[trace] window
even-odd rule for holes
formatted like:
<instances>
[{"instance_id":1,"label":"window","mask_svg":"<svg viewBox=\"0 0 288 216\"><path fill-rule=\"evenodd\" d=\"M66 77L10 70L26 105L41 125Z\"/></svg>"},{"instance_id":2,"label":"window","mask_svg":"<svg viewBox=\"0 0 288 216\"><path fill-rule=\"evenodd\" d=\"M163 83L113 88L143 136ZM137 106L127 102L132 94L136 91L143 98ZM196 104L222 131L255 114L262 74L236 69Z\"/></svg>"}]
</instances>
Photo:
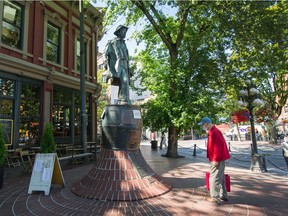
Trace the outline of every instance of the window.
<instances>
[{"instance_id":1,"label":"window","mask_svg":"<svg viewBox=\"0 0 288 216\"><path fill-rule=\"evenodd\" d=\"M7 96L14 97L14 93L15 83L13 80L2 78L0 76L0 96Z\"/></svg>"},{"instance_id":2,"label":"window","mask_svg":"<svg viewBox=\"0 0 288 216\"><path fill-rule=\"evenodd\" d=\"M46 48L47 48L46 52L46 56L47 60L56 63L60 64L60 49L61 45L60 43L61 39L60 28L56 26L49 22L48 21L47 30L47 39Z\"/></svg>"},{"instance_id":3,"label":"window","mask_svg":"<svg viewBox=\"0 0 288 216\"><path fill-rule=\"evenodd\" d=\"M81 136L81 99L79 91L60 87L55 87L53 91L53 107L52 116L54 128L54 135L56 139L56 143L59 142L65 142L69 140L73 137L75 142L79 141ZM86 93L87 101L87 105L86 109L87 119L87 137L91 136L91 104L89 98L91 98L91 93Z\"/></svg>"},{"instance_id":4,"label":"window","mask_svg":"<svg viewBox=\"0 0 288 216\"><path fill-rule=\"evenodd\" d=\"M15 2L11 2L7 0L5 0L4 3L3 11L2 32L1 39L2 43L3 43L7 45L18 49L22 49L22 37L23 19L23 15L24 11L23 6L20 5Z\"/></svg>"},{"instance_id":5,"label":"window","mask_svg":"<svg viewBox=\"0 0 288 216\"><path fill-rule=\"evenodd\" d=\"M76 71L79 72L80 72L80 63L81 59L80 52L80 41L81 40L77 39L76 50ZM84 42L84 52L83 50L84 58L84 66L85 68L84 69L86 75L86 68L85 66L87 62L87 57L86 52L87 48L87 44L88 43Z\"/></svg>"},{"instance_id":6,"label":"window","mask_svg":"<svg viewBox=\"0 0 288 216\"><path fill-rule=\"evenodd\" d=\"M71 105L71 98L74 94L70 91L66 91L62 89L54 89L53 97L53 109L52 113L54 131L54 135L57 136L71 136Z\"/></svg>"},{"instance_id":7,"label":"window","mask_svg":"<svg viewBox=\"0 0 288 216\"><path fill-rule=\"evenodd\" d=\"M20 121L19 132L20 136L19 141L20 145L30 144L34 144L38 142L39 140L39 128L40 118L39 113L41 113L40 106L40 99L41 91L40 86L28 83L23 82L22 85L21 95L20 114Z\"/></svg>"},{"instance_id":8,"label":"window","mask_svg":"<svg viewBox=\"0 0 288 216\"><path fill-rule=\"evenodd\" d=\"M9 79L1 78L0 79L0 118L13 118L13 113L14 97L15 81Z\"/></svg>"},{"instance_id":9,"label":"window","mask_svg":"<svg viewBox=\"0 0 288 216\"><path fill-rule=\"evenodd\" d=\"M75 136L81 136L81 98L80 94L76 93L75 94L75 105L74 109L75 123ZM88 93L86 93L86 129L87 137L90 137L91 135L91 127L92 129L91 122L91 107L89 97L92 95Z\"/></svg>"},{"instance_id":10,"label":"window","mask_svg":"<svg viewBox=\"0 0 288 216\"><path fill-rule=\"evenodd\" d=\"M0 117L3 118L12 118L13 116L13 102L15 102L11 99L2 99L1 97L0 102L0 114L1 112Z\"/></svg>"}]
</instances>

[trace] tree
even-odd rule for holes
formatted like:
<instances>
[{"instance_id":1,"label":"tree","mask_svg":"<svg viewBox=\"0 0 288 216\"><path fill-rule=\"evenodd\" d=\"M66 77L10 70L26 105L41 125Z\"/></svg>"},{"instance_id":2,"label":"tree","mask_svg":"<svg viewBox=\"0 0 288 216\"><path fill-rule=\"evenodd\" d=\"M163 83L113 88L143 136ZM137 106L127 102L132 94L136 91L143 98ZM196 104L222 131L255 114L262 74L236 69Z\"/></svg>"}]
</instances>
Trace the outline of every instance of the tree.
<instances>
[{"instance_id":1,"label":"tree","mask_svg":"<svg viewBox=\"0 0 288 216\"><path fill-rule=\"evenodd\" d=\"M287 55L285 29L278 30L280 25L287 26L287 11L284 3L276 1L263 2L217 1L145 1L139 0L135 1L108 1L107 24L113 23L119 14L127 16L126 25L142 22L142 30L135 34L136 40L145 44L146 48L135 57L135 62L141 63L141 70L142 84L154 94L154 98L144 106L144 120L153 128L169 128L167 157L178 157L177 148L178 133L185 128L196 126L202 116L211 116L215 123L217 115L225 109L230 113L236 108L227 98L232 98L237 101L237 92L241 85L240 79L250 76L257 77L258 81L267 85L272 80L268 73L277 71L277 77L276 81L281 80L278 74L284 74L287 66L284 62L283 54ZM265 54L271 53L270 58L275 50L276 45L268 40L278 40L277 58L282 60L272 64L276 59L267 61ZM275 24L272 28L279 36L268 35L271 28L267 27L271 18ZM229 110L224 105L228 101L229 105ZM266 28L259 28L259 24Z\"/></svg>"},{"instance_id":2,"label":"tree","mask_svg":"<svg viewBox=\"0 0 288 216\"><path fill-rule=\"evenodd\" d=\"M43 136L42 136L40 145L41 147L41 153L55 153L56 151L56 144L54 140L53 129L53 125L49 123L45 125L44 130Z\"/></svg>"},{"instance_id":3,"label":"tree","mask_svg":"<svg viewBox=\"0 0 288 216\"><path fill-rule=\"evenodd\" d=\"M233 52L230 58L230 65L233 72L244 79L248 77L252 78L261 92L262 99L266 102L265 109L272 112L268 121L270 126L275 123L275 117L279 117L283 107L287 102L288 94L287 87L288 81L287 79L288 65L287 59L288 55L288 35L287 31L288 27L288 6L287 1L265 1L261 2L249 2L239 3L237 7L231 8L232 16L228 24L230 29L234 30L231 37L231 48ZM275 127L270 127L272 136L276 137Z\"/></svg>"},{"instance_id":4,"label":"tree","mask_svg":"<svg viewBox=\"0 0 288 216\"><path fill-rule=\"evenodd\" d=\"M220 35L214 22L219 14L213 12L215 8L211 11L211 6L205 2L197 2L194 4L190 1L108 1L108 6L107 19L110 24L115 20L115 14L124 14L128 16L127 24L134 23L145 18L147 22L143 27L141 33L135 35L138 41L144 42L146 46L145 50L141 51L135 59L137 63L141 63L141 69L140 74L142 78L142 84L156 96L144 106L144 120L151 128L168 128L168 148L166 156L171 157L178 157L177 147L177 143L179 132L184 129L196 124L205 114L215 118L218 109L216 102L222 93L216 87L220 85L219 69L226 59L225 50L225 42L221 41L221 36L219 40L212 40ZM168 7L176 13L173 16L166 13L163 8Z\"/></svg>"}]
</instances>

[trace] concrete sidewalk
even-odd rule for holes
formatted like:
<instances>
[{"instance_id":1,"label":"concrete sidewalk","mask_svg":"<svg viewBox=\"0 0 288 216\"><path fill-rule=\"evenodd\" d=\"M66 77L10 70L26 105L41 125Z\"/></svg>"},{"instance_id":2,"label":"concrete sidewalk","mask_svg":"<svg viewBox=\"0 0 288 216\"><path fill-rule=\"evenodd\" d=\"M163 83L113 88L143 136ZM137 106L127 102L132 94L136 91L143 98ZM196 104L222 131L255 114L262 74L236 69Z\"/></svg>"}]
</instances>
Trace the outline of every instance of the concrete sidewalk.
<instances>
[{"instance_id":1,"label":"concrete sidewalk","mask_svg":"<svg viewBox=\"0 0 288 216\"><path fill-rule=\"evenodd\" d=\"M163 176L166 182L174 188L169 192L161 196L144 200L129 202L121 202L94 200L78 197L71 192L71 185L78 180L85 176L93 166L93 164L81 165L63 171L66 187L62 188L56 185L53 185L49 196L45 196L43 192L35 192L31 195L27 195L30 179L30 174L22 177L4 179L4 185L0 193L0 215L6 216L13 215L39 215L43 216L48 215L137 215L239 215L288 215L288 180L287 175L278 175L269 173L253 173L244 167L233 165L233 163L227 164L226 173L230 175L231 179L231 191L229 194L229 201L220 206L215 206L207 201L209 194L205 187L205 173L209 171L209 164L205 157L203 142L197 144L199 147L197 156L192 157L193 151L193 142L189 141L179 141L179 153L187 157L176 159L161 157L161 155L166 153L166 149L152 151L149 141L141 144L141 152L148 163L158 174Z\"/></svg>"}]
</instances>

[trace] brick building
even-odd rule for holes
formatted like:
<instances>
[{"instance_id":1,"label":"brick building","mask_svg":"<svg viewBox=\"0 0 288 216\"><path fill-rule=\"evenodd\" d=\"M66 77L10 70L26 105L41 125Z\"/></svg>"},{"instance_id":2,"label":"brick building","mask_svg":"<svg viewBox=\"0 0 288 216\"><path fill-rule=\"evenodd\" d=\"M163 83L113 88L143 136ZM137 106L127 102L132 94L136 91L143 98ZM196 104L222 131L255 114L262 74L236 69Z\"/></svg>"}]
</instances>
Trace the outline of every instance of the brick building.
<instances>
[{"instance_id":1,"label":"brick building","mask_svg":"<svg viewBox=\"0 0 288 216\"><path fill-rule=\"evenodd\" d=\"M12 148L29 145L39 145L44 125L48 122L52 122L54 127L54 134L56 143L74 143L80 141L81 133L81 114L80 106L81 102L80 91L80 40L79 1L15 1L5 0L0 2L0 106L0 123L5 127L6 142ZM84 41L85 81L87 128L87 141L96 140L97 130L96 106L95 99L99 95L100 88L97 82L97 43L101 38L103 14L100 10L89 4L85 10Z\"/></svg>"}]
</instances>

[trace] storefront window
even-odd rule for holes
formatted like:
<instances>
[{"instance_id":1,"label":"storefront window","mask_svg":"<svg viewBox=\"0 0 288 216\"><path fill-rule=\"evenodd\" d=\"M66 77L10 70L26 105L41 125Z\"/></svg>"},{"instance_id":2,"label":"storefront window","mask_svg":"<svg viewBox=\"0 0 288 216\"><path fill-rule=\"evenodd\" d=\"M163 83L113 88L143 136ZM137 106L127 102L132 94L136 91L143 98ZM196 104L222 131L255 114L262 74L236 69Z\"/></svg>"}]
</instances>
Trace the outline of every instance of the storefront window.
<instances>
[{"instance_id":1,"label":"storefront window","mask_svg":"<svg viewBox=\"0 0 288 216\"><path fill-rule=\"evenodd\" d=\"M75 121L74 126L75 124L75 136L80 136L81 134L81 116L80 101L80 96L78 93L75 98Z\"/></svg>"},{"instance_id":2,"label":"storefront window","mask_svg":"<svg viewBox=\"0 0 288 216\"><path fill-rule=\"evenodd\" d=\"M69 136L70 134L70 106L56 105L54 105L53 108L53 116L54 134L56 136Z\"/></svg>"},{"instance_id":3,"label":"storefront window","mask_svg":"<svg viewBox=\"0 0 288 216\"><path fill-rule=\"evenodd\" d=\"M53 110L52 116L53 120L54 134L56 136L71 136L71 129L70 125L71 113L71 100L72 92L55 89L53 95L54 95Z\"/></svg>"},{"instance_id":4,"label":"storefront window","mask_svg":"<svg viewBox=\"0 0 288 216\"><path fill-rule=\"evenodd\" d=\"M36 144L38 142L39 138L39 128L40 118L39 113L41 113L40 110L40 95L41 91L40 86L38 86L28 83L22 83L21 97L20 114L20 124L19 128L20 138L19 143L20 141L20 145L32 144Z\"/></svg>"},{"instance_id":5,"label":"storefront window","mask_svg":"<svg viewBox=\"0 0 288 216\"><path fill-rule=\"evenodd\" d=\"M9 46L21 49L21 40L22 24L23 10L23 6L20 5L15 2L5 0L4 3L3 17L2 26L2 35L1 39L3 43Z\"/></svg>"},{"instance_id":6,"label":"storefront window","mask_svg":"<svg viewBox=\"0 0 288 216\"><path fill-rule=\"evenodd\" d=\"M0 102L0 108L1 118L12 118L13 116L13 104L14 100L8 99L2 99L1 97Z\"/></svg>"},{"instance_id":7,"label":"storefront window","mask_svg":"<svg viewBox=\"0 0 288 216\"><path fill-rule=\"evenodd\" d=\"M13 145L12 144L13 119L14 101L14 95L15 81L3 78L0 78L0 122L2 125L4 134L4 138L5 144L9 145Z\"/></svg>"},{"instance_id":8,"label":"storefront window","mask_svg":"<svg viewBox=\"0 0 288 216\"><path fill-rule=\"evenodd\" d=\"M7 96L14 97L14 91L15 85L15 81L3 78L0 77L0 97L1 95L3 96Z\"/></svg>"},{"instance_id":9,"label":"storefront window","mask_svg":"<svg viewBox=\"0 0 288 216\"><path fill-rule=\"evenodd\" d=\"M75 96L75 136L81 136L81 103L80 101L81 99L79 94ZM91 115L89 99L89 94L86 94L86 124L87 128L86 133L87 131L87 136L88 138L91 134L91 129L90 131L91 125Z\"/></svg>"},{"instance_id":10,"label":"storefront window","mask_svg":"<svg viewBox=\"0 0 288 216\"><path fill-rule=\"evenodd\" d=\"M52 114L54 129L54 134L57 138L56 143L58 139L60 143L63 139L60 137L71 139L71 137L75 137L74 141L78 140L81 135L81 111L80 106L81 108L80 96L79 91L60 88L55 87L53 93L53 110ZM91 132L91 120L87 118L91 116L90 109L89 110L90 104L88 99L87 102L87 106L86 110L87 120L87 136L90 136ZM91 94L87 94L87 97ZM74 131L74 134L71 132Z\"/></svg>"}]
</instances>

